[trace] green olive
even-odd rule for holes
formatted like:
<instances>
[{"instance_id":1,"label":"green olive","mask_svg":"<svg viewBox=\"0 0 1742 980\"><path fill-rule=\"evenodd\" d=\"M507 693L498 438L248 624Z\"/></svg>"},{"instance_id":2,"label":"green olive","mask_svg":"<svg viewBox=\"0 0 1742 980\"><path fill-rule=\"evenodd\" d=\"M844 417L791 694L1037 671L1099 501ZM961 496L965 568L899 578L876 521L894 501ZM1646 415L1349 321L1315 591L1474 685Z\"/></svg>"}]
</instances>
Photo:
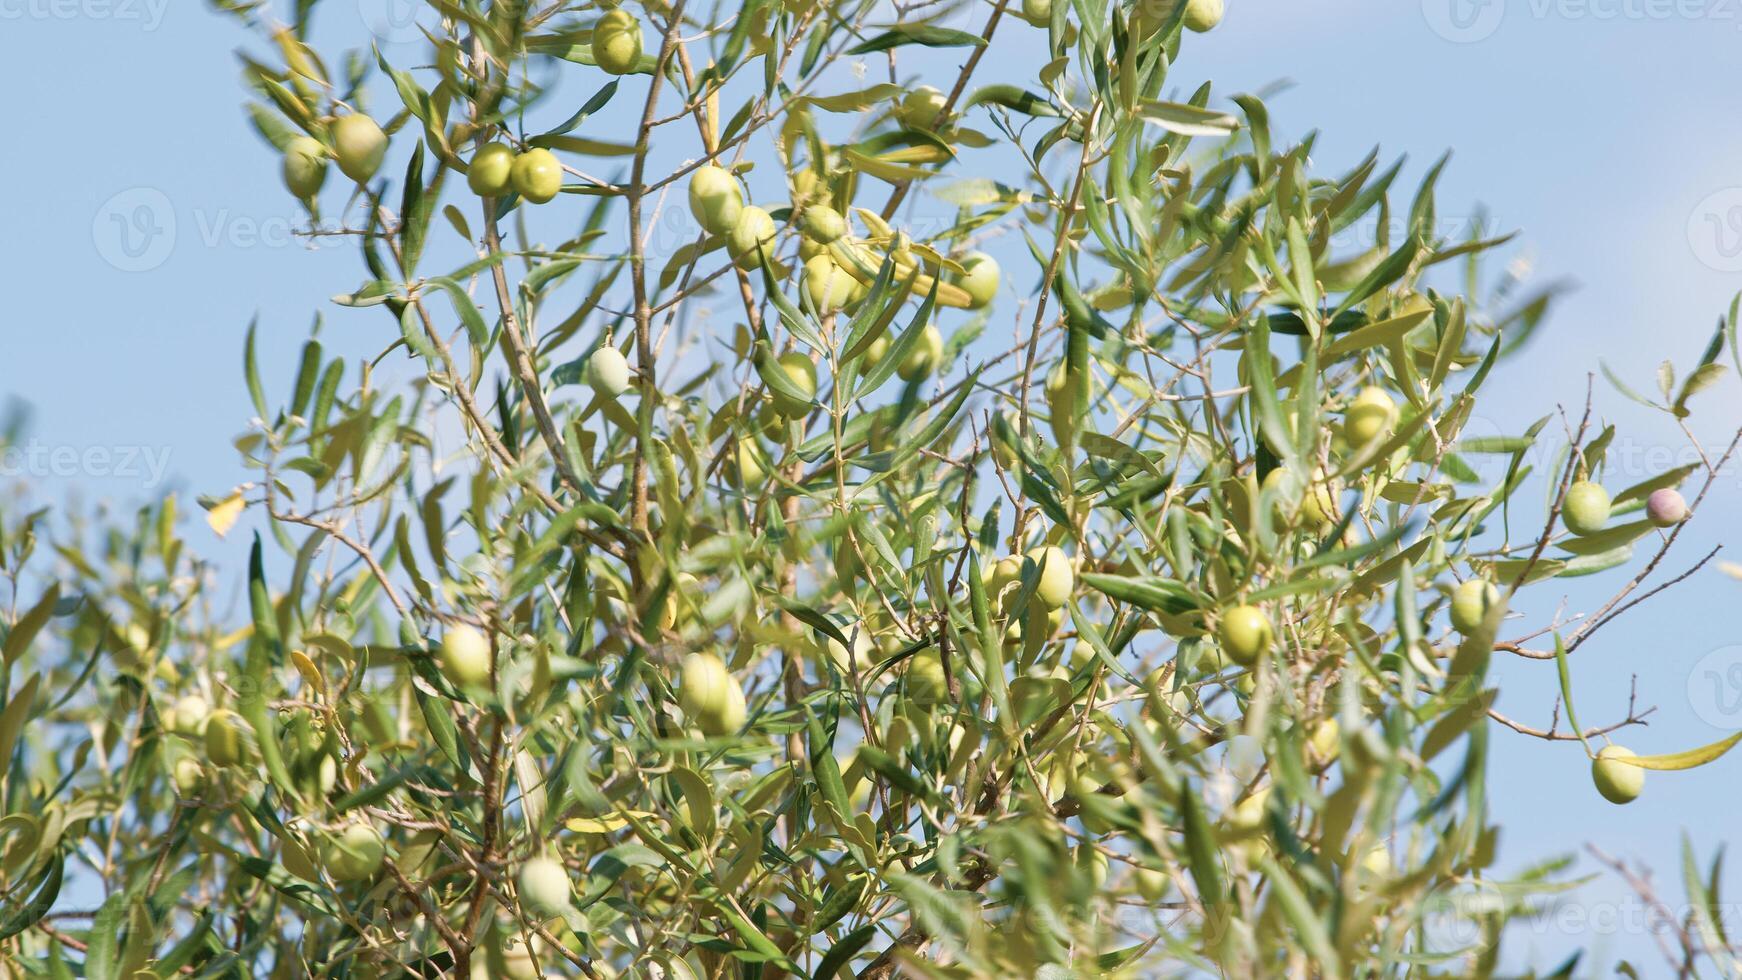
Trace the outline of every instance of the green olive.
<instances>
[{"instance_id":1,"label":"green olive","mask_svg":"<svg viewBox=\"0 0 1742 980\"><path fill-rule=\"evenodd\" d=\"M1568 488L1562 507L1562 518L1567 529L1580 536L1590 535L1602 530L1610 517L1611 499L1607 491L1599 484L1589 481L1578 481Z\"/></svg>"},{"instance_id":2,"label":"green olive","mask_svg":"<svg viewBox=\"0 0 1742 980\"><path fill-rule=\"evenodd\" d=\"M904 380L911 382L929 377L936 371L942 362L943 346L943 336L935 324L927 324L917 344L899 366L896 373Z\"/></svg>"},{"instance_id":3,"label":"green olive","mask_svg":"<svg viewBox=\"0 0 1742 980\"><path fill-rule=\"evenodd\" d=\"M778 366L806 396L802 401L774 393L774 409L786 419L796 419L808 414L817 391L817 378L815 365L807 355L797 351L789 351L778 358Z\"/></svg>"},{"instance_id":4,"label":"green olive","mask_svg":"<svg viewBox=\"0 0 1742 980\"><path fill-rule=\"evenodd\" d=\"M381 834L369 823L360 820L348 824L336 834L326 839L321 850L323 867L335 881L358 881L372 878L381 869L386 853L385 842Z\"/></svg>"},{"instance_id":5,"label":"green olive","mask_svg":"<svg viewBox=\"0 0 1742 980\"><path fill-rule=\"evenodd\" d=\"M442 639L439 654L439 666L444 676L455 686L461 688L482 686L488 682L493 658L490 641L482 632L469 625L462 624L446 631Z\"/></svg>"},{"instance_id":6,"label":"green olive","mask_svg":"<svg viewBox=\"0 0 1742 980\"><path fill-rule=\"evenodd\" d=\"M846 222L842 215L832 207L820 204L812 204L804 210L802 221L804 234L808 240L817 244L827 245L843 237L848 231Z\"/></svg>"},{"instance_id":7,"label":"green olive","mask_svg":"<svg viewBox=\"0 0 1742 980\"><path fill-rule=\"evenodd\" d=\"M536 856L523 863L517 876L518 895L523 906L539 919L553 919L567 911L571 903L572 888L567 868L559 861L547 856Z\"/></svg>"},{"instance_id":8,"label":"green olive","mask_svg":"<svg viewBox=\"0 0 1742 980\"><path fill-rule=\"evenodd\" d=\"M335 156L340 170L356 182L364 183L373 177L382 164L388 144L388 137L371 117L360 113L352 113L338 118L332 125L330 131Z\"/></svg>"},{"instance_id":9,"label":"green olive","mask_svg":"<svg viewBox=\"0 0 1742 980\"><path fill-rule=\"evenodd\" d=\"M1375 441L1389 429L1393 421L1395 410L1395 403L1384 390L1375 386L1369 386L1361 391L1345 412L1344 431L1345 438L1351 447L1363 447Z\"/></svg>"},{"instance_id":10,"label":"green olive","mask_svg":"<svg viewBox=\"0 0 1742 980\"><path fill-rule=\"evenodd\" d=\"M1271 648L1274 636L1271 623L1261 610L1251 605L1239 605L1223 612L1220 619L1218 635L1222 649L1231 661L1244 666L1250 666Z\"/></svg>"},{"instance_id":11,"label":"green olive","mask_svg":"<svg viewBox=\"0 0 1742 980\"><path fill-rule=\"evenodd\" d=\"M474 155L467 174L468 185L475 194L484 197L497 197L505 195L512 187L512 173L516 155L512 148L503 143L488 143L478 149Z\"/></svg>"},{"instance_id":12,"label":"green olive","mask_svg":"<svg viewBox=\"0 0 1742 980\"><path fill-rule=\"evenodd\" d=\"M223 767L240 765L246 758L246 746L241 729L241 719L234 713L224 709L211 714L208 720L205 735L206 755L211 763Z\"/></svg>"},{"instance_id":13,"label":"green olive","mask_svg":"<svg viewBox=\"0 0 1742 980\"><path fill-rule=\"evenodd\" d=\"M1050 26L1053 4L1052 0L1022 0L1020 16L1031 25L1044 28Z\"/></svg>"},{"instance_id":14,"label":"green olive","mask_svg":"<svg viewBox=\"0 0 1742 980\"><path fill-rule=\"evenodd\" d=\"M723 659L714 653L698 652L685 657L680 667L679 686L680 705L686 714L706 735L717 736L733 733L743 725L746 713L742 688L730 672Z\"/></svg>"},{"instance_id":15,"label":"green olive","mask_svg":"<svg viewBox=\"0 0 1742 980\"><path fill-rule=\"evenodd\" d=\"M923 650L910 657L903 679L904 692L911 703L919 707L930 707L945 702L948 697L948 683L939 654L934 650Z\"/></svg>"},{"instance_id":16,"label":"green olive","mask_svg":"<svg viewBox=\"0 0 1742 980\"><path fill-rule=\"evenodd\" d=\"M589 358L586 367L586 381L600 396L614 398L628 390L631 384L631 372L627 360L617 348L609 344L601 345Z\"/></svg>"},{"instance_id":17,"label":"green olive","mask_svg":"<svg viewBox=\"0 0 1742 980\"><path fill-rule=\"evenodd\" d=\"M1202 33L1212 30L1221 22L1224 14L1224 0L1186 0L1186 7L1183 19L1184 26L1193 32Z\"/></svg>"},{"instance_id":18,"label":"green olive","mask_svg":"<svg viewBox=\"0 0 1742 980\"><path fill-rule=\"evenodd\" d=\"M643 39L640 23L627 11L617 8L606 13L594 24L591 49L595 63L606 72L615 75L625 75L634 71L642 55Z\"/></svg>"},{"instance_id":19,"label":"green olive","mask_svg":"<svg viewBox=\"0 0 1742 980\"><path fill-rule=\"evenodd\" d=\"M1063 550L1055 546L1031 549L1026 556L1039 567L1039 576L1033 596L1048 610L1060 609L1068 602L1074 590L1075 576L1072 561Z\"/></svg>"},{"instance_id":20,"label":"green olive","mask_svg":"<svg viewBox=\"0 0 1742 980\"><path fill-rule=\"evenodd\" d=\"M990 304L995 297L1000 284L1001 274L999 265L992 257L981 252L971 252L961 258L960 263L965 270L963 275L954 277L954 283L962 288L970 297L970 309L981 309Z\"/></svg>"},{"instance_id":21,"label":"green olive","mask_svg":"<svg viewBox=\"0 0 1742 980\"><path fill-rule=\"evenodd\" d=\"M325 183L328 170L328 159L325 147L318 140L305 136L298 136L291 141L285 152L282 163L282 172L285 185L296 198L306 201L315 197Z\"/></svg>"},{"instance_id":22,"label":"green olive","mask_svg":"<svg viewBox=\"0 0 1742 980\"><path fill-rule=\"evenodd\" d=\"M511 182L514 189L522 197L533 204L544 204L555 198L561 189L563 177L562 167L556 156L547 149L535 148L516 156L511 169Z\"/></svg>"},{"instance_id":23,"label":"green olive","mask_svg":"<svg viewBox=\"0 0 1742 980\"><path fill-rule=\"evenodd\" d=\"M1616 804L1630 803L1642 793L1645 777L1645 769L1619 760L1626 758L1637 758L1636 753L1617 745L1608 745L1603 748L1592 762L1592 777L1597 790L1606 800Z\"/></svg>"},{"instance_id":24,"label":"green olive","mask_svg":"<svg viewBox=\"0 0 1742 980\"><path fill-rule=\"evenodd\" d=\"M764 263L771 255L773 242L778 230L773 218L762 208L751 205L743 207L736 222L727 234L727 247L735 262L739 267L747 270L756 268Z\"/></svg>"},{"instance_id":25,"label":"green olive","mask_svg":"<svg viewBox=\"0 0 1742 980\"><path fill-rule=\"evenodd\" d=\"M927 130L937 129L947 99L942 91L930 85L921 85L907 93L901 104L901 115L905 123L912 128Z\"/></svg>"},{"instance_id":26,"label":"green olive","mask_svg":"<svg viewBox=\"0 0 1742 980\"><path fill-rule=\"evenodd\" d=\"M1499 590L1491 583L1483 579L1471 579L1462 583L1454 590L1450 607L1450 618L1453 628L1461 633L1469 636L1482 626L1491 607L1500 602Z\"/></svg>"},{"instance_id":27,"label":"green olive","mask_svg":"<svg viewBox=\"0 0 1742 980\"><path fill-rule=\"evenodd\" d=\"M853 299L857 282L825 252L806 261L804 267L804 287L813 307L824 315L838 311Z\"/></svg>"},{"instance_id":28,"label":"green olive","mask_svg":"<svg viewBox=\"0 0 1742 980\"><path fill-rule=\"evenodd\" d=\"M756 448L750 440L740 439L737 443L734 455L735 468L739 486L747 492L760 487L766 479L767 473L762 461L760 450Z\"/></svg>"},{"instance_id":29,"label":"green olive","mask_svg":"<svg viewBox=\"0 0 1742 980\"><path fill-rule=\"evenodd\" d=\"M688 198L691 213L704 230L715 235L727 234L736 225L743 207L742 191L738 182L729 171L717 166L705 165L692 172L688 187Z\"/></svg>"}]
</instances>

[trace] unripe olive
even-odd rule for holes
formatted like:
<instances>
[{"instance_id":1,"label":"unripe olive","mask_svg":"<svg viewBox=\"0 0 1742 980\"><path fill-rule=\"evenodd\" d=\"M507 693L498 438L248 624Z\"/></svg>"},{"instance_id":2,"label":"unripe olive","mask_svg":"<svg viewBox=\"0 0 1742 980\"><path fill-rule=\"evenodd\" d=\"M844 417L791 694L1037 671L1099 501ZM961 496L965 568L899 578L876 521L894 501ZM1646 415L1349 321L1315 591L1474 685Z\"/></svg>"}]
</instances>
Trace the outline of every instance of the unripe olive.
<instances>
[{"instance_id":1,"label":"unripe olive","mask_svg":"<svg viewBox=\"0 0 1742 980\"><path fill-rule=\"evenodd\" d=\"M1030 24L1043 28L1049 26L1051 18L1053 4L1052 0L1023 0L1021 7L1021 17Z\"/></svg>"},{"instance_id":2,"label":"unripe olive","mask_svg":"<svg viewBox=\"0 0 1742 980\"><path fill-rule=\"evenodd\" d=\"M383 162L388 144L388 137L370 116L360 113L352 113L339 117L332 125L330 131L334 152L340 171L358 183L366 182L374 176Z\"/></svg>"},{"instance_id":3,"label":"unripe olive","mask_svg":"<svg viewBox=\"0 0 1742 980\"><path fill-rule=\"evenodd\" d=\"M1229 659L1242 666L1250 666L1263 654L1269 650L1273 642L1273 629L1271 623L1261 610L1251 605L1239 605L1224 611L1220 618L1218 636L1222 649Z\"/></svg>"},{"instance_id":4,"label":"unripe olive","mask_svg":"<svg viewBox=\"0 0 1742 980\"><path fill-rule=\"evenodd\" d=\"M866 347L862 357L862 363L864 371L870 371L886 356L892 345L887 333L879 336Z\"/></svg>"},{"instance_id":5,"label":"unripe olive","mask_svg":"<svg viewBox=\"0 0 1742 980\"><path fill-rule=\"evenodd\" d=\"M927 324L917 344L899 366L897 372L902 379L910 382L928 377L936 371L942 360L943 340L941 333L935 324Z\"/></svg>"},{"instance_id":6,"label":"unripe olive","mask_svg":"<svg viewBox=\"0 0 1742 980\"><path fill-rule=\"evenodd\" d=\"M1377 439L1391 427L1395 409L1395 403L1384 390L1376 386L1369 386L1361 391L1345 412L1344 436L1351 447L1363 447Z\"/></svg>"},{"instance_id":7,"label":"unripe olive","mask_svg":"<svg viewBox=\"0 0 1742 980\"><path fill-rule=\"evenodd\" d=\"M348 824L337 833L326 840L322 847L322 863L328 874L336 881L357 881L371 878L381 869L386 853L384 837L370 824L360 820Z\"/></svg>"},{"instance_id":8,"label":"unripe olive","mask_svg":"<svg viewBox=\"0 0 1742 980\"><path fill-rule=\"evenodd\" d=\"M241 720L235 713L225 710L221 710L211 714L208 720L205 735L205 743L208 760L215 765L226 767L239 765L246 759L246 747L241 729Z\"/></svg>"},{"instance_id":9,"label":"unripe olive","mask_svg":"<svg viewBox=\"0 0 1742 980\"><path fill-rule=\"evenodd\" d=\"M1648 496L1646 506L1648 519L1653 526L1660 528L1669 528L1679 524L1686 520L1689 514L1689 509L1684 498L1675 488L1664 488L1655 491Z\"/></svg>"},{"instance_id":10,"label":"unripe olive","mask_svg":"<svg viewBox=\"0 0 1742 980\"><path fill-rule=\"evenodd\" d=\"M1224 14L1224 0L1186 0L1186 8L1182 24L1189 30L1200 33L1208 32L1219 24Z\"/></svg>"},{"instance_id":11,"label":"unripe olive","mask_svg":"<svg viewBox=\"0 0 1742 980\"><path fill-rule=\"evenodd\" d=\"M701 716L698 720L701 728L705 734L716 737L734 734L743 727L747 719L747 707L742 687L734 680L727 689L726 703L723 709L717 712Z\"/></svg>"},{"instance_id":12,"label":"unripe olive","mask_svg":"<svg viewBox=\"0 0 1742 980\"><path fill-rule=\"evenodd\" d=\"M705 165L696 169L691 175L688 187L688 195L690 210L700 226L711 234L726 234L736 225L743 207L742 191L737 180L726 169L713 165Z\"/></svg>"},{"instance_id":13,"label":"unripe olive","mask_svg":"<svg viewBox=\"0 0 1742 980\"><path fill-rule=\"evenodd\" d=\"M906 124L913 128L931 130L936 128L945 105L946 97L939 89L929 85L922 85L906 93L901 105L901 114Z\"/></svg>"},{"instance_id":14,"label":"unripe olive","mask_svg":"<svg viewBox=\"0 0 1742 980\"><path fill-rule=\"evenodd\" d=\"M1338 499L1342 490L1336 483L1327 480L1323 470L1314 471L1313 478L1300 502L1299 514L1308 527L1324 529L1332 526L1340 517Z\"/></svg>"},{"instance_id":15,"label":"unripe olive","mask_svg":"<svg viewBox=\"0 0 1742 980\"><path fill-rule=\"evenodd\" d=\"M1006 588L1020 580L1023 561L1019 556L1011 555L1003 558L993 564L982 569L982 580L989 598L995 600Z\"/></svg>"},{"instance_id":16,"label":"unripe olive","mask_svg":"<svg viewBox=\"0 0 1742 980\"><path fill-rule=\"evenodd\" d=\"M739 267L747 270L756 268L764 263L771 254L773 240L777 232L777 225L766 210L752 205L741 208L737 221L727 233L727 247L735 262Z\"/></svg>"},{"instance_id":17,"label":"unripe olive","mask_svg":"<svg viewBox=\"0 0 1742 980\"><path fill-rule=\"evenodd\" d=\"M686 715L708 735L718 736L735 732L744 723L745 707L742 690L738 682L730 673L723 659L714 653L698 652L685 657L680 667L679 700Z\"/></svg>"},{"instance_id":18,"label":"unripe olive","mask_svg":"<svg viewBox=\"0 0 1742 980\"><path fill-rule=\"evenodd\" d=\"M328 160L325 148L319 141L307 136L298 136L291 141L285 152L282 163L282 174L286 186L294 196L301 200L307 200L316 196L327 178Z\"/></svg>"},{"instance_id":19,"label":"unripe olive","mask_svg":"<svg viewBox=\"0 0 1742 980\"><path fill-rule=\"evenodd\" d=\"M1450 608L1450 618L1453 628L1463 634L1471 634L1481 627L1491 607L1500 601L1499 590L1491 583L1484 579L1470 579L1457 586L1453 593Z\"/></svg>"},{"instance_id":20,"label":"unripe olive","mask_svg":"<svg viewBox=\"0 0 1742 980\"><path fill-rule=\"evenodd\" d=\"M809 412L817 390L817 381L815 365L807 355L797 351L790 351L781 355L777 361L779 367L806 396L802 401L774 393L774 405L777 412L789 419L801 418Z\"/></svg>"},{"instance_id":21,"label":"unripe olive","mask_svg":"<svg viewBox=\"0 0 1742 980\"><path fill-rule=\"evenodd\" d=\"M843 237L847 232L848 228L844 217L832 207L820 204L813 204L805 208L802 219L803 231L807 239L818 244L827 245Z\"/></svg>"},{"instance_id":22,"label":"unripe olive","mask_svg":"<svg viewBox=\"0 0 1742 980\"><path fill-rule=\"evenodd\" d=\"M928 707L943 703L948 699L948 684L939 653L934 650L923 650L910 657L904 676L904 691L908 700L917 707Z\"/></svg>"},{"instance_id":23,"label":"unripe olive","mask_svg":"<svg viewBox=\"0 0 1742 980\"><path fill-rule=\"evenodd\" d=\"M1131 874L1135 892L1146 901L1155 902L1159 901L1167 894L1171 882L1167 874L1159 870L1143 867L1136 867Z\"/></svg>"},{"instance_id":24,"label":"unripe olive","mask_svg":"<svg viewBox=\"0 0 1742 980\"><path fill-rule=\"evenodd\" d=\"M759 487L764 481L767 475L762 463L759 452L749 440L742 439L737 442L734 453L734 460L739 487L747 491Z\"/></svg>"},{"instance_id":25,"label":"unripe olive","mask_svg":"<svg viewBox=\"0 0 1742 980\"><path fill-rule=\"evenodd\" d=\"M1074 567L1070 558L1063 550L1055 546L1031 549L1026 555L1039 566L1039 574L1033 597L1049 610L1059 609L1066 604L1074 591L1075 581Z\"/></svg>"},{"instance_id":26,"label":"unripe olive","mask_svg":"<svg viewBox=\"0 0 1742 980\"><path fill-rule=\"evenodd\" d=\"M851 301L857 283L845 270L841 269L827 253L808 259L804 265L804 287L813 307L820 313L825 314L835 312Z\"/></svg>"},{"instance_id":27,"label":"unripe olive","mask_svg":"<svg viewBox=\"0 0 1742 980\"><path fill-rule=\"evenodd\" d=\"M1592 762L1592 778L1599 793L1607 800L1616 804L1630 803L1642 793L1645 777L1645 769L1617 760L1625 758L1636 758L1636 753L1617 745L1608 745L1603 748Z\"/></svg>"},{"instance_id":28,"label":"unripe olive","mask_svg":"<svg viewBox=\"0 0 1742 980\"><path fill-rule=\"evenodd\" d=\"M1238 833L1254 833L1263 829L1270 788L1262 785L1236 804L1229 818L1229 826Z\"/></svg>"},{"instance_id":29,"label":"unripe olive","mask_svg":"<svg viewBox=\"0 0 1742 980\"><path fill-rule=\"evenodd\" d=\"M554 199L561 190L563 177L561 164L552 152L543 148L534 148L516 157L511 168L511 185L521 197L534 204L542 204Z\"/></svg>"},{"instance_id":30,"label":"unripe olive","mask_svg":"<svg viewBox=\"0 0 1742 980\"><path fill-rule=\"evenodd\" d=\"M1611 498L1607 491L1599 484L1589 481L1579 481L1568 487L1562 509L1562 518L1567 529L1578 535L1590 535L1602 530L1609 518L1611 509Z\"/></svg>"},{"instance_id":31,"label":"unripe olive","mask_svg":"<svg viewBox=\"0 0 1742 980\"><path fill-rule=\"evenodd\" d=\"M981 252L971 252L961 258L960 263L964 269L964 274L955 277L955 283L970 296L970 309L979 309L989 305L995 297L1000 284L1001 274L999 264L990 256Z\"/></svg>"},{"instance_id":32,"label":"unripe olive","mask_svg":"<svg viewBox=\"0 0 1742 980\"><path fill-rule=\"evenodd\" d=\"M627 360L617 348L609 344L603 344L588 359L586 377L589 385L599 394L608 398L614 398L628 390L631 383L631 373Z\"/></svg>"},{"instance_id":33,"label":"unripe olive","mask_svg":"<svg viewBox=\"0 0 1742 980\"><path fill-rule=\"evenodd\" d=\"M488 638L478 630L466 624L460 624L448 630L444 635L440 645L439 665L443 675L458 688L482 686L488 682L493 656Z\"/></svg>"},{"instance_id":34,"label":"unripe olive","mask_svg":"<svg viewBox=\"0 0 1742 980\"><path fill-rule=\"evenodd\" d=\"M571 883L567 870L560 861L544 856L535 856L522 864L517 877L518 895L524 908L540 919L553 919L567 911L571 903Z\"/></svg>"},{"instance_id":35,"label":"unripe olive","mask_svg":"<svg viewBox=\"0 0 1742 980\"><path fill-rule=\"evenodd\" d=\"M642 30L638 21L628 11L618 8L606 13L594 24L591 49L595 63L606 72L615 75L625 75L635 70L643 50Z\"/></svg>"},{"instance_id":36,"label":"unripe olive","mask_svg":"<svg viewBox=\"0 0 1742 980\"><path fill-rule=\"evenodd\" d=\"M475 194L484 197L498 197L506 194L512 188L512 173L516 155L512 148L503 143L487 143L477 150L470 164L467 176L468 185Z\"/></svg>"},{"instance_id":37,"label":"unripe olive","mask_svg":"<svg viewBox=\"0 0 1742 980\"><path fill-rule=\"evenodd\" d=\"M208 702L198 694L189 694L178 699L171 708L169 717L165 719L166 728L177 733L194 737L202 737L206 731L211 711Z\"/></svg>"},{"instance_id":38,"label":"unripe olive","mask_svg":"<svg viewBox=\"0 0 1742 980\"><path fill-rule=\"evenodd\" d=\"M200 788L204 781L205 771L198 761L190 756L183 756L176 761L172 769L172 781L178 793L183 796L190 796Z\"/></svg>"}]
</instances>

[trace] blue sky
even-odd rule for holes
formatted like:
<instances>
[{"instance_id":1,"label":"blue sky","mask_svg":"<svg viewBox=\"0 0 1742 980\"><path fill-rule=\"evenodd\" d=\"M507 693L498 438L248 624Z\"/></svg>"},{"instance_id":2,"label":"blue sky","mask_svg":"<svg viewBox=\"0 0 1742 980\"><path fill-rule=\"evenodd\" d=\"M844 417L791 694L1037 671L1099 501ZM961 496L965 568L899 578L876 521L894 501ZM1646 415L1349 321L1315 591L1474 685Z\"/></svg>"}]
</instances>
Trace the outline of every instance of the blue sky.
<instances>
[{"instance_id":1,"label":"blue sky","mask_svg":"<svg viewBox=\"0 0 1742 980\"><path fill-rule=\"evenodd\" d=\"M1438 195L1441 214L1456 220L1483 206L1501 228L1522 230L1514 256L1529 260L1535 282L1566 278L1578 284L1525 355L1498 372L1485 411L1494 429L1514 432L1562 403L1574 410L1600 358L1645 391L1660 359L1691 363L1742 280L1742 147L1734 69L1742 6L1730 0L1335 0L1296 5L1233 0L1222 28L1190 41L1175 74L1183 88L1211 76L1224 96L1292 82L1269 102L1278 130L1293 137L1318 128L1317 172L1344 170L1377 143L1388 157L1406 153L1405 189L1447 148L1455 153ZM244 124L234 49L244 39L234 23L189 0L0 0L0 75L10 84L12 141L0 160L11 246L1 267L12 301L0 335L0 390L33 406L35 453L20 464L42 500L75 495L130 503L164 491L219 493L247 478L229 445L253 413L239 375L242 328L259 315L263 362L289 365L317 308L328 314L328 348L369 353L383 346L382 321L326 302L361 281L350 245L309 250L288 234L304 217L278 185L276 156ZM1692 774L1652 774L1642 800L1620 809L1596 798L1578 747L1496 732L1493 782L1505 864L1590 843L1655 866L1665 897L1679 897L1677 827L1686 827L1703 854L1728 838L1737 756ZM1675 751L1721 737L1742 715L1713 708L1711 689L1742 697L1727 668L1742 661L1734 618L1742 585L1709 568L1606 629L1575 658L1577 699L1587 725L1621 717L1633 673L1654 724L1624 737L1639 752ZM1589 923L1561 920L1520 934L1509 960L1543 965L1573 947L1592 947L1594 968L1623 954L1651 969L1657 955L1612 876L1580 892ZM1598 414L1622 426L1623 486L1675 461L1685 441L1667 420L1629 403L1598 378ZM1726 474L1666 568L1675 573L1716 543L1742 512L1742 468ZM1552 664L1500 662L1504 712L1545 725L1557 690ZM374 22L390 56L404 51L387 15L393 0L327 0L320 38L360 38ZM1733 377L1698 400L1692 428L1709 445L1726 440L1742 406ZM1563 594L1571 611L1593 609L1620 579L1614 574L1540 590L1532 621L1551 615ZM195 532L201 551L241 568L243 542L210 540ZM985 79L1039 64L1038 58L987 59ZM608 133L640 91L598 121ZM577 84L558 100L572 106L592 91ZM1620 914L1614 928L1595 923L1606 908Z\"/></svg>"}]
</instances>

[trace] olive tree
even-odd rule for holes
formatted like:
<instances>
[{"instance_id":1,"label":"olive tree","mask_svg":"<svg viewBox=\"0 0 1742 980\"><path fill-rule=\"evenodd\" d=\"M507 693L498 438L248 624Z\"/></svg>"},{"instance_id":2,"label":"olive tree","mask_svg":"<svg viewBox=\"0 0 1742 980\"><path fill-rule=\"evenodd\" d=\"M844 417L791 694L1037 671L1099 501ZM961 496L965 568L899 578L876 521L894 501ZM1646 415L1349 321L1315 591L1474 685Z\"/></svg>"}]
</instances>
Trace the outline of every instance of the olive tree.
<instances>
[{"instance_id":1,"label":"olive tree","mask_svg":"<svg viewBox=\"0 0 1742 980\"><path fill-rule=\"evenodd\" d=\"M204 498L206 529L172 498L94 521L0 501L5 679L1 958L6 976L1159 976L1487 975L1509 922L1566 884L1553 860L1497 877L1487 763L1505 739L1552 739L1618 804L1730 747L1640 756L1609 740L1643 713L1580 727L1572 685L1580 649L1675 571L1665 557L1736 445L1709 448L1695 466L1616 479L1594 398L1505 435L1467 434L1495 365L1526 350L1554 295L1483 264L1506 236L1446 237L1435 214L1436 166L1404 203L1376 152L1345 173L1315 173L1312 140L1280 141L1262 101L1168 80L1221 17L1221 1L997 0L893 7L863 0L601 5L577 0L429 0L416 54L351 35L319 51L315 25L339 4L219 1L238 21L252 126L282 157L282 185L307 208L309 242L355 250L362 262L323 316L369 352L350 361L311 336L296 363L261 363L249 328L244 379L258 417L236 441L248 482ZM1538 728L1495 710L1495 656L1559 672L1567 727ZM1582 618L1535 622L1509 611L1519 593L1602 573L1614 596ZM1666 365L1659 408L1680 418L1735 357L1735 308L1683 380ZM231 530L257 529L246 574L192 554ZM1686 957L1729 965L1728 940L1698 915L1686 923Z\"/></svg>"}]
</instances>

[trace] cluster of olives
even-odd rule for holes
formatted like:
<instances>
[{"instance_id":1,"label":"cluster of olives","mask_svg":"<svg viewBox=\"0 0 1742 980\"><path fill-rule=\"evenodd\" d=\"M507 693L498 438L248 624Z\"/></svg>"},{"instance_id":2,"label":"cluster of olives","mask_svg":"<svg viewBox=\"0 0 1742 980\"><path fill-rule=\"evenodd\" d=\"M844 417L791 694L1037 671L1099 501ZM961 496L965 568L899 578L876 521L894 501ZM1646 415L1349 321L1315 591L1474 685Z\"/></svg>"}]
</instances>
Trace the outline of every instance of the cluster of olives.
<instances>
[{"instance_id":1,"label":"cluster of olives","mask_svg":"<svg viewBox=\"0 0 1742 980\"><path fill-rule=\"evenodd\" d=\"M312 201L325 184L329 160L336 161L342 173L358 183L366 183L378 172L390 141L378 123L365 113L349 112L334 119L328 128L329 143L304 135L293 137L284 148L282 171L285 185L298 200ZM506 145L486 143L476 151L467 172L469 187L480 196L499 197L511 190L535 205L549 202L562 190L562 165L549 150L537 147L518 154ZM608 11L594 24L590 49L596 65L611 75L625 75L638 70L643 54L643 34L639 22L628 12L619 8Z\"/></svg>"},{"instance_id":2,"label":"cluster of olives","mask_svg":"<svg viewBox=\"0 0 1742 980\"><path fill-rule=\"evenodd\" d=\"M374 119L365 114L353 112L336 117L328 128L330 146L308 136L298 136L290 140L284 150L282 169L284 182L293 195L304 201L312 200L325 184L329 160L336 162L341 172L357 183L364 183L373 178L383 162L388 144L388 137Z\"/></svg>"},{"instance_id":3,"label":"cluster of olives","mask_svg":"<svg viewBox=\"0 0 1742 980\"><path fill-rule=\"evenodd\" d=\"M535 148L517 153L509 146L499 143L486 143L476 151L468 169L468 187L481 197L500 197L512 191L532 204L542 204L554 199L561 190L563 173L562 167L556 156L547 149Z\"/></svg>"},{"instance_id":4,"label":"cluster of olives","mask_svg":"<svg viewBox=\"0 0 1742 980\"><path fill-rule=\"evenodd\" d=\"M801 214L799 257L803 263L803 284L807 298L818 312L828 314L850 307L863 298L881 263L872 260L852 234L845 218L830 205L816 201L801 186L815 181L815 176L806 170L794 179L799 188L792 206ZM770 261L779 227L768 210L746 202L738 179L727 169L710 164L697 167L689 179L688 196L690 211L700 226L711 235L723 236L728 253L741 269L756 269ZM940 303L974 310L988 305L995 296L1001 279L997 262L983 253L971 252L956 260L963 272L948 277L948 291L940 290ZM920 270L912 253L898 244L893 251L899 273L915 275L914 290L924 292L932 288L935 270ZM885 225L874 230L880 237L897 238Z\"/></svg>"}]
</instances>

